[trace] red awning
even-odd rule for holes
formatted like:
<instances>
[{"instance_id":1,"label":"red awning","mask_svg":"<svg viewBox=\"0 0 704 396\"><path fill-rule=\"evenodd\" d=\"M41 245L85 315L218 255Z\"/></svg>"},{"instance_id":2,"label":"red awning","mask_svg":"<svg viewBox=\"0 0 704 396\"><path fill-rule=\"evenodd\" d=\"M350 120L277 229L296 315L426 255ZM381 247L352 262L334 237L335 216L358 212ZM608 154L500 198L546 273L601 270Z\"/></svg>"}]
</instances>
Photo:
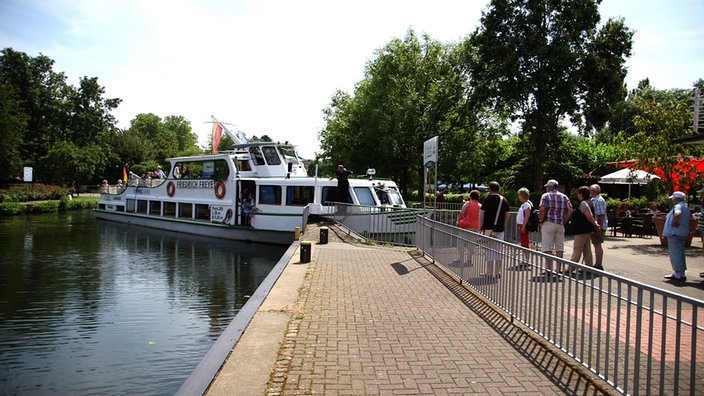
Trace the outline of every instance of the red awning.
<instances>
[{"instance_id":1,"label":"red awning","mask_svg":"<svg viewBox=\"0 0 704 396\"><path fill-rule=\"evenodd\" d=\"M685 157L676 164L669 178L672 182L676 189L680 184L680 179L684 177L686 179L685 190L688 190L692 184L704 179L704 159L700 159L693 157ZM659 167L652 169L649 167L642 167L642 170L653 173L663 179L666 179L663 169ZM636 163L636 160L629 160L612 163L615 166L624 168L631 167Z\"/></svg>"}]
</instances>

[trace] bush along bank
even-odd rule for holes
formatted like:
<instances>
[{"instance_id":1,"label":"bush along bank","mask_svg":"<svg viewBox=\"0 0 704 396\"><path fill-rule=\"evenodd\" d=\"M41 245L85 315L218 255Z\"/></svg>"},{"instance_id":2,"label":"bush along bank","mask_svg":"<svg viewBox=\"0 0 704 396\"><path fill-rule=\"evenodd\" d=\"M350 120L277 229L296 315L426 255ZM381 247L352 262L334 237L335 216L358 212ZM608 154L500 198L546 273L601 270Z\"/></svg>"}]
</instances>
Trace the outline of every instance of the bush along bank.
<instances>
[{"instance_id":1,"label":"bush along bank","mask_svg":"<svg viewBox=\"0 0 704 396\"><path fill-rule=\"evenodd\" d=\"M88 197L77 199L71 199L68 195L64 195L59 200L20 202L4 202L0 203L0 216L4 216L24 214L32 214L58 212L70 210L91 209L95 208L97 204L98 198Z\"/></svg>"}]
</instances>

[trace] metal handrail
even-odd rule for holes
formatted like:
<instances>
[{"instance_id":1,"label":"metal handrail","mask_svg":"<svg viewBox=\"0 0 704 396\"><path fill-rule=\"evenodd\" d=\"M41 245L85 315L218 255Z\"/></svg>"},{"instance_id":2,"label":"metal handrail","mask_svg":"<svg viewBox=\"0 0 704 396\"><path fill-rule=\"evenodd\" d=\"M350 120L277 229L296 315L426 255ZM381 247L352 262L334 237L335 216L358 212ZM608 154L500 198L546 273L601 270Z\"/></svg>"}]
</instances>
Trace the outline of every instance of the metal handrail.
<instances>
[{"instance_id":1,"label":"metal handrail","mask_svg":"<svg viewBox=\"0 0 704 396\"><path fill-rule=\"evenodd\" d=\"M623 394L704 394L704 302L540 252L540 232L531 233L531 250L519 246L515 212L511 213L505 232L505 241L455 227L458 210L392 208L388 210L350 205L337 206L332 219L369 240L417 247L436 263L455 275L462 284L482 295L508 314L603 379ZM487 255L498 259L502 270L500 278L485 277ZM548 271L560 267L574 270L567 274Z\"/></svg>"},{"instance_id":2,"label":"metal handrail","mask_svg":"<svg viewBox=\"0 0 704 396\"><path fill-rule=\"evenodd\" d=\"M674 293L540 252L418 216L415 244L437 263L456 275L463 284L481 294L501 309L606 381L622 394L704 394L704 334L703 301ZM503 270L499 279L482 276L488 254L499 255ZM573 273L550 273L547 269L550 264L572 269Z\"/></svg>"}]
</instances>

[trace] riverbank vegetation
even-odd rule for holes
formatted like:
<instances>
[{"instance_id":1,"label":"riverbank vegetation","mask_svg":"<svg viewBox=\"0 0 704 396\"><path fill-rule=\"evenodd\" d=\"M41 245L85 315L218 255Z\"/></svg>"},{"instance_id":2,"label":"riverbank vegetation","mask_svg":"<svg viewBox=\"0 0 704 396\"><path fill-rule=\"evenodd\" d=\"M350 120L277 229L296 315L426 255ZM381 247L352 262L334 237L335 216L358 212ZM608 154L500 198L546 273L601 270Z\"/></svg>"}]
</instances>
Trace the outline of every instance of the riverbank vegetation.
<instances>
[{"instance_id":1,"label":"riverbank vegetation","mask_svg":"<svg viewBox=\"0 0 704 396\"><path fill-rule=\"evenodd\" d=\"M57 212L70 210L87 209L92 209L96 207L98 199L96 196L74 196L70 194L69 189L55 186L49 186L41 184L29 184L25 185L15 185L5 189L0 189L0 216Z\"/></svg>"}]
</instances>

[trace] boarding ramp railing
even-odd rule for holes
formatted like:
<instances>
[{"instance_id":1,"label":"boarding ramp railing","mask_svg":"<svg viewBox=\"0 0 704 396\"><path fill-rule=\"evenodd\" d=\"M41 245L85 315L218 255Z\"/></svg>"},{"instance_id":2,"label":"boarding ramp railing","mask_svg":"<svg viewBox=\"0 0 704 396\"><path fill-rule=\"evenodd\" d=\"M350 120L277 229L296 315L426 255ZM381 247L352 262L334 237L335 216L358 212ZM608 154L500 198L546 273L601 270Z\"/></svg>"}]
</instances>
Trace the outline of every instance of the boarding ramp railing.
<instances>
[{"instance_id":1,"label":"boarding ramp railing","mask_svg":"<svg viewBox=\"0 0 704 396\"><path fill-rule=\"evenodd\" d=\"M388 206L387 207L356 205L337 202L323 215L347 229L351 233L371 242L404 246L415 246L416 220L419 215L430 216L441 216L443 222L452 221L452 215L456 220L456 213L452 211L435 211L430 209L408 208Z\"/></svg>"},{"instance_id":2,"label":"boarding ramp railing","mask_svg":"<svg viewBox=\"0 0 704 396\"><path fill-rule=\"evenodd\" d=\"M336 202L333 206L329 206L324 215L333 221L343 226L349 231L370 242L394 244L404 246L414 246L415 235L416 231L415 223L417 215L426 216L443 224L456 225L461 205L455 205L451 208L443 209L437 209L433 207L417 208L385 207L357 205ZM516 208L510 212L509 220L505 228L505 241L518 243L520 239L518 233L516 218L517 214ZM532 248L540 250L541 236L539 232L531 232L529 238Z\"/></svg>"},{"instance_id":3,"label":"boarding ramp railing","mask_svg":"<svg viewBox=\"0 0 704 396\"><path fill-rule=\"evenodd\" d=\"M309 204L304 207L303 211L301 229L301 234L305 233L306 225L307 225L310 214L310 204Z\"/></svg>"},{"instance_id":4,"label":"boarding ramp railing","mask_svg":"<svg viewBox=\"0 0 704 396\"><path fill-rule=\"evenodd\" d=\"M418 216L416 223L415 243L433 262L455 276L458 282L482 295L508 314L512 320L518 321L604 380L620 393L634 395L703 395L704 388L704 302L654 287L511 243L459 228L425 216ZM499 265L492 275L487 260Z\"/></svg>"}]
</instances>

